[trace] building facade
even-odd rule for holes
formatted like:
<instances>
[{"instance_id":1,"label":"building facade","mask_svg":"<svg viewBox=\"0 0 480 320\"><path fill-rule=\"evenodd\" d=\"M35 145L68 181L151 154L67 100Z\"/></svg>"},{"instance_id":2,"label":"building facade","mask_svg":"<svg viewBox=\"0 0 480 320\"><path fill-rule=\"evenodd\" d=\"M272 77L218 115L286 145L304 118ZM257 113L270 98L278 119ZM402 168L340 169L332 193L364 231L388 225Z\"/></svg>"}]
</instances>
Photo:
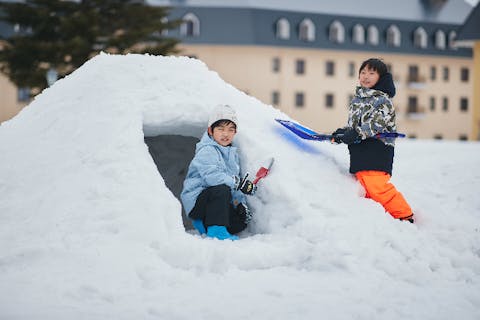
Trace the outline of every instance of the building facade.
<instances>
[{"instance_id":1,"label":"building facade","mask_svg":"<svg viewBox=\"0 0 480 320\"><path fill-rule=\"evenodd\" d=\"M462 140L475 139L472 126L473 106L472 53L470 49L457 47L455 41L460 24L451 19L440 19L442 8L446 10L448 1L417 1L424 4L418 8L425 15L417 20L374 16L356 16L334 13L298 11L263 8L192 6L186 1L173 9L172 16L186 21L174 35L182 40L182 53L202 60L213 70L217 71L223 79L265 103L275 106L293 118L320 132L329 132L346 123L349 103L357 83L358 69L363 61L371 57L378 57L384 60L393 74L398 93L393 100L397 113L398 129L413 138ZM472 8L465 4L465 11L456 18L461 21ZM450 1L450 5L459 5L460 1ZM412 8L403 8L412 15Z\"/></svg>"},{"instance_id":2,"label":"building facade","mask_svg":"<svg viewBox=\"0 0 480 320\"><path fill-rule=\"evenodd\" d=\"M458 37L458 44L468 47L473 48L474 54L473 81L472 85L474 89L473 96L473 103L472 128L473 128L472 133L473 139L480 140L480 63L480 4L477 4L474 10L470 14L460 30Z\"/></svg>"}]
</instances>

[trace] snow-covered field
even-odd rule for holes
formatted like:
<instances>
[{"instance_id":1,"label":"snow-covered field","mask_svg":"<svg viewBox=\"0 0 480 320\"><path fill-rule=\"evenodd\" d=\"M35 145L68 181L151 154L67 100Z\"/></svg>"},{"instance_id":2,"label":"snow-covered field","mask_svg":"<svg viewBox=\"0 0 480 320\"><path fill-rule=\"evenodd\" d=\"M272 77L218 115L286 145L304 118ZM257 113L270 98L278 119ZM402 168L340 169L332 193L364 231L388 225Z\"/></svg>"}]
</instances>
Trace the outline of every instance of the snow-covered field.
<instances>
[{"instance_id":1,"label":"snow-covered field","mask_svg":"<svg viewBox=\"0 0 480 320\"><path fill-rule=\"evenodd\" d=\"M0 127L0 319L354 319L480 319L480 143L402 140L397 143L393 182L414 208L418 223L414 225L393 220L377 203L363 198L361 189L348 173L348 152L344 145L301 141L273 121L287 116L242 93L226 83L199 61L187 58L140 56L112 56L103 54L91 60L70 76L47 89L16 117ZM205 129L209 111L219 103L228 103L236 108L240 124L236 142L242 152L242 167L253 173L264 160L272 156L276 159L271 174L260 183L259 190L249 203L256 215L250 229L236 242L205 239L183 228L180 204L165 185L144 142L144 136L172 134L199 137Z\"/></svg>"}]
</instances>

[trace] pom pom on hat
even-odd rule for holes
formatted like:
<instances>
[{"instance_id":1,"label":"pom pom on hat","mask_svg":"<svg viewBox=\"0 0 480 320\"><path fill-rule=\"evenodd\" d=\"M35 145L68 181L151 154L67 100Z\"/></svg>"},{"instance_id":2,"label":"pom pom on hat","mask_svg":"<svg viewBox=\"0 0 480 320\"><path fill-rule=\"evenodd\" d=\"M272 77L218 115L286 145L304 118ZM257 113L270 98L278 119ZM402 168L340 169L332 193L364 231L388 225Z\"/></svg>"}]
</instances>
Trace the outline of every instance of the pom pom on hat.
<instances>
[{"instance_id":1,"label":"pom pom on hat","mask_svg":"<svg viewBox=\"0 0 480 320\"><path fill-rule=\"evenodd\" d=\"M212 112L209 118L208 123L208 127L211 127L211 125L220 120L227 120L232 121L238 128L238 119L237 119L235 111L231 106L227 105L218 105Z\"/></svg>"}]
</instances>

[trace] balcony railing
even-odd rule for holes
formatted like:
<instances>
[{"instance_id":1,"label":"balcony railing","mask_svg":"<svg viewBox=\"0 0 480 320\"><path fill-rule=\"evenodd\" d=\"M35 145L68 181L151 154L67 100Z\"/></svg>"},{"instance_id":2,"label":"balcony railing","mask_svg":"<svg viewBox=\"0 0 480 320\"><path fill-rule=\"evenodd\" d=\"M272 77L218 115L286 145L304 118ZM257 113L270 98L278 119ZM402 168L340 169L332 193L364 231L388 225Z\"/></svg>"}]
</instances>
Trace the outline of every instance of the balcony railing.
<instances>
[{"instance_id":1,"label":"balcony railing","mask_svg":"<svg viewBox=\"0 0 480 320\"><path fill-rule=\"evenodd\" d=\"M425 88L426 84L426 77L422 76L409 75L407 79L407 84L409 88L416 89L421 89Z\"/></svg>"},{"instance_id":2,"label":"balcony railing","mask_svg":"<svg viewBox=\"0 0 480 320\"><path fill-rule=\"evenodd\" d=\"M426 108L422 106L407 106L406 114L407 118L414 120L419 120L423 119L426 115Z\"/></svg>"}]
</instances>

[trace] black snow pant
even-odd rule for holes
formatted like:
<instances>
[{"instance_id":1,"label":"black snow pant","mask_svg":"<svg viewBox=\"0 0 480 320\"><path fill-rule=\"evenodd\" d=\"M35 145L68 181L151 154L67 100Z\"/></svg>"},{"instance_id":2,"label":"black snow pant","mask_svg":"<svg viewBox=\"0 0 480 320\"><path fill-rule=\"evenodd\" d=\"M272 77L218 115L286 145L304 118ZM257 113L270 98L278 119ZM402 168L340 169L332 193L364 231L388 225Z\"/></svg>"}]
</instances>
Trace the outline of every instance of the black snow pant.
<instances>
[{"instance_id":1,"label":"black snow pant","mask_svg":"<svg viewBox=\"0 0 480 320\"><path fill-rule=\"evenodd\" d=\"M239 233L245 229L247 225L246 220L246 211L244 206L240 204L235 208L231 202L232 198L230 188L226 185L222 184L222 185L213 186L206 189L201 192L197 199L194 207L188 216L192 219L201 219L206 229L211 225L225 226L230 233L233 234Z\"/></svg>"}]
</instances>

